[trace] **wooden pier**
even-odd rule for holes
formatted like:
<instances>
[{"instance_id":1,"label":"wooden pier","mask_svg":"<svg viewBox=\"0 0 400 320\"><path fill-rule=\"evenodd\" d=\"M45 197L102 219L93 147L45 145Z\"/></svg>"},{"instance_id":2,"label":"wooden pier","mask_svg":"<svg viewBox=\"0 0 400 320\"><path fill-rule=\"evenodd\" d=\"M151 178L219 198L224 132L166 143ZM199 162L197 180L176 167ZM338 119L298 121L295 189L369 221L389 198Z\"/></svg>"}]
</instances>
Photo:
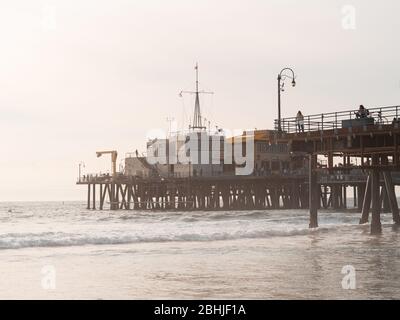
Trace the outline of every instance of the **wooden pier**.
<instances>
[{"instance_id":1,"label":"wooden pier","mask_svg":"<svg viewBox=\"0 0 400 320\"><path fill-rule=\"evenodd\" d=\"M341 112L304 116L304 131L298 132L298 124L295 118L283 118L280 126L275 122L275 131L268 131L267 141L287 145L292 153L302 153L308 161L307 175L290 172L260 176L230 176L171 178L152 177L148 178L121 175L105 176L91 176L79 180L76 184L87 185L87 209L136 210L255 210L278 209L310 209L310 228L318 227L318 212L320 208L337 210L352 209L360 212L360 224L369 223L371 214L371 233L376 234L381 232L381 212L392 212L393 222L400 225L400 218L395 186L400 184L400 161L399 157L400 127L400 106L370 109L370 116L359 119L355 118L354 110ZM352 189L353 202L348 202L348 193ZM321 158L326 159L326 165L321 165Z\"/></svg>"}]
</instances>

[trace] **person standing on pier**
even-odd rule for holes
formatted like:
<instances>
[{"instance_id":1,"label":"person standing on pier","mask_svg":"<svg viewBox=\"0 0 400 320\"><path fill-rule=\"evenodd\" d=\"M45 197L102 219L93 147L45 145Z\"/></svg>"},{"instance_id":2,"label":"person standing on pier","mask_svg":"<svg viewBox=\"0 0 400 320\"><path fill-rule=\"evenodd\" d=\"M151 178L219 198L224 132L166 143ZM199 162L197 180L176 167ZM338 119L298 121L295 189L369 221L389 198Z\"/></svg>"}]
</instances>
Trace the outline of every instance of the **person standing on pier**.
<instances>
[{"instance_id":1,"label":"person standing on pier","mask_svg":"<svg viewBox=\"0 0 400 320\"><path fill-rule=\"evenodd\" d=\"M296 116L296 119L298 132L303 132L304 134L304 116L302 114L300 110L299 110Z\"/></svg>"}]
</instances>

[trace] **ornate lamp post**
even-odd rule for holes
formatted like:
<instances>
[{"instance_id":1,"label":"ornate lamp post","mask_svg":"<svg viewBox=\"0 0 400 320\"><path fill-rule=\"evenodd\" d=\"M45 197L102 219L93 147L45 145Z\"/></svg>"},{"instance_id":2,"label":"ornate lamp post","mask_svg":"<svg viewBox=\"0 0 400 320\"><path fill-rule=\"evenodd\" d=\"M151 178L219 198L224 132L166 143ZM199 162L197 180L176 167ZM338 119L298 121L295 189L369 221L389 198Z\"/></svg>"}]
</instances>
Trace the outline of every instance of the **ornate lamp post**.
<instances>
[{"instance_id":1,"label":"ornate lamp post","mask_svg":"<svg viewBox=\"0 0 400 320\"><path fill-rule=\"evenodd\" d=\"M284 82L286 78L288 78L292 80L292 86L295 87L296 85L295 76L294 71L290 68L286 68L282 69L278 76L278 132L282 132L281 121L281 92L284 91ZM292 75L289 75L285 74L285 71L290 71Z\"/></svg>"}]
</instances>

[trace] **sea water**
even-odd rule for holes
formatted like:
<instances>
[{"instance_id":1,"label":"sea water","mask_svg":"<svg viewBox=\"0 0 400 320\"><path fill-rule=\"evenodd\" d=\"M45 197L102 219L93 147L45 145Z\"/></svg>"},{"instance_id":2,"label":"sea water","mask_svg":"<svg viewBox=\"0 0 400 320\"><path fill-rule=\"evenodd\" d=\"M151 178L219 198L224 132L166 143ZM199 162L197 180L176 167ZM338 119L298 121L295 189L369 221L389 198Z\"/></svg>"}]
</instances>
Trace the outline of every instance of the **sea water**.
<instances>
[{"instance_id":1,"label":"sea water","mask_svg":"<svg viewBox=\"0 0 400 320\"><path fill-rule=\"evenodd\" d=\"M6 203L2 202L0 208L0 298L77 299L334 299L400 299L400 230L393 226L390 214L382 214L383 232L381 236L370 236L369 225L358 225L359 213L324 211L319 212L319 228L312 230L308 229L308 212L304 210L246 211L204 211L186 212L86 210L84 202L58 202Z\"/></svg>"}]
</instances>

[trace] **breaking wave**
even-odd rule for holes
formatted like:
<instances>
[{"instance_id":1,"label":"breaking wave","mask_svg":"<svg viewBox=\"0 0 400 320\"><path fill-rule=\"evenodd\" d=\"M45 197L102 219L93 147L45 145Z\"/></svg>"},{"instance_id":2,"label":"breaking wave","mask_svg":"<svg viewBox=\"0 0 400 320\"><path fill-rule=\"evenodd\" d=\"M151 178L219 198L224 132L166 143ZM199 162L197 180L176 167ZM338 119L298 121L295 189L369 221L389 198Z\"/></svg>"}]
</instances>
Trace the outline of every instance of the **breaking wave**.
<instances>
[{"instance_id":1,"label":"breaking wave","mask_svg":"<svg viewBox=\"0 0 400 320\"><path fill-rule=\"evenodd\" d=\"M328 228L321 228L313 230L307 228L301 229L279 230L262 230L206 233L207 234L195 233L165 234L134 234L136 233L127 234L121 233L117 235L95 234L94 235L57 232L29 233L10 233L0 235L0 249L12 249L42 247L60 247L73 246L96 245L110 245L154 242L168 242L191 241L214 241L279 237L299 236L320 233L325 233L335 228L333 226Z\"/></svg>"}]
</instances>

